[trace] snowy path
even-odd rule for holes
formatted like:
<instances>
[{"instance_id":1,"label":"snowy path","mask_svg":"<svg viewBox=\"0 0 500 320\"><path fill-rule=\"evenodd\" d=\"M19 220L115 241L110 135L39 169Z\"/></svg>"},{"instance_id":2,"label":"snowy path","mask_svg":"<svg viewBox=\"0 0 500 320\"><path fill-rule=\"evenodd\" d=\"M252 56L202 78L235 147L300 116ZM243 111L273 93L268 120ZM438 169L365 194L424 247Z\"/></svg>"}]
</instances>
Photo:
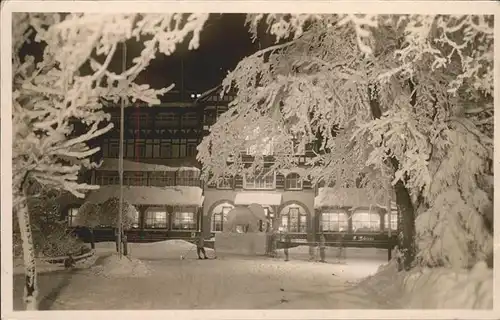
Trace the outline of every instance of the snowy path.
<instances>
[{"instance_id":1,"label":"snowy path","mask_svg":"<svg viewBox=\"0 0 500 320\"><path fill-rule=\"evenodd\" d=\"M373 273L383 261L353 259L344 264L325 264L294 260L287 262L282 260L265 258L251 259L240 257L226 257L215 260L198 260L194 258L195 253L191 252L188 259L182 260L174 253L160 256L144 250L135 254L153 271L149 276L140 278L106 278L98 276L90 270L79 270L70 275L66 272L57 272L41 275L40 280L40 287L46 287L41 292L41 300L51 300L45 297L55 290L57 294L53 293L54 303L45 303L46 307L53 310L146 309L334 309L390 308L389 304L373 292L368 292L352 286L352 282ZM19 287L15 296L15 308L20 309L21 277L15 277L15 287Z\"/></svg>"}]
</instances>

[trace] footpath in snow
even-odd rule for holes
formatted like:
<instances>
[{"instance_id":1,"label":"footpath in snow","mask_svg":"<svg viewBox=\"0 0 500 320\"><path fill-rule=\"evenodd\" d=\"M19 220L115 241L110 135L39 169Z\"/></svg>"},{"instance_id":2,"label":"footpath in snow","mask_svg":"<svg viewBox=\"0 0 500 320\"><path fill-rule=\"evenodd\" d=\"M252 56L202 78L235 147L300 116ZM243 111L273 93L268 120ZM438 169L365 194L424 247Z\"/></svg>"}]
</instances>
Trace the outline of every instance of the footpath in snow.
<instances>
[{"instance_id":1,"label":"footpath in snow","mask_svg":"<svg viewBox=\"0 0 500 320\"><path fill-rule=\"evenodd\" d=\"M117 259L114 243L98 243L96 251L99 258L95 266L76 270L70 274L66 272L45 273L40 276L41 295L45 308L55 310L186 309L361 309L436 308L464 308L488 308L492 305L492 273L478 265L471 273L451 274L449 270L415 271L409 274L397 273L394 263L382 267L376 275L380 265L386 263L386 251L350 250L344 263L337 263L333 257L334 251L328 253L332 258L330 263L306 262L308 248L298 247L290 250L290 261L284 262L282 253L280 259L260 258L226 257L214 260L197 260L195 245L179 239L146 244L130 244L130 258ZM18 275L15 279L15 309L21 309L22 277ZM214 250L207 249L208 257L214 257ZM50 291L44 291L44 284L50 283ZM468 290L474 290L480 294L475 296ZM434 300L438 297L445 300L438 303ZM442 289L446 289L446 294L442 294Z\"/></svg>"}]
</instances>

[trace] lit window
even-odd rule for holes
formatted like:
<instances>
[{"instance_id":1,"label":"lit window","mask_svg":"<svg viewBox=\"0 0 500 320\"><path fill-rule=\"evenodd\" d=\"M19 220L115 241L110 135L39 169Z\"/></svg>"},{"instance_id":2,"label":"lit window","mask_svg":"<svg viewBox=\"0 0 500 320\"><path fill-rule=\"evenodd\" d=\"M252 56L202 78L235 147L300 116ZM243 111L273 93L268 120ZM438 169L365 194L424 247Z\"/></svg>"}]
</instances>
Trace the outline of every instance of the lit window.
<instances>
[{"instance_id":1,"label":"lit window","mask_svg":"<svg viewBox=\"0 0 500 320\"><path fill-rule=\"evenodd\" d=\"M320 229L325 232L346 232L348 229L348 215L344 212L323 212L321 214Z\"/></svg>"},{"instance_id":2,"label":"lit window","mask_svg":"<svg viewBox=\"0 0 500 320\"><path fill-rule=\"evenodd\" d=\"M392 212L391 217L391 230L396 231L398 230L398 217L397 212ZM389 220L388 215L389 214L385 213L384 218L384 230L388 230L389 228L388 223L389 225Z\"/></svg>"},{"instance_id":3,"label":"lit window","mask_svg":"<svg viewBox=\"0 0 500 320\"><path fill-rule=\"evenodd\" d=\"M146 212L145 213L144 228L147 229L167 229L168 227L168 214L165 209L161 208L148 208Z\"/></svg>"},{"instance_id":4,"label":"lit window","mask_svg":"<svg viewBox=\"0 0 500 320\"><path fill-rule=\"evenodd\" d=\"M224 223L227 222L227 216L230 211L235 207L228 203L222 203L215 207L212 214L211 228L211 232L222 232Z\"/></svg>"},{"instance_id":5,"label":"lit window","mask_svg":"<svg viewBox=\"0 0 500 320\"><path fill-rule=\"evenodd\" d=\"M296 205L289 205L282 210L281 217L281 228L289 232L298 233L304 233L308 231L306 231L307 225L307 217L306 213L303 208Z\"/></svg>"},{"instance_id":6,"label":"lit window","mask_svg":"<svg viewBox=\"0 0 500 320\"><path fill-rule=\"evenodd\" d=\"M297 173L291 173L287 175L285 181L285 188L288 190L301 190L302 188L302 181Z\"/></svg>"},{"instance_id":7,"label":"lit window","mask_svg":"<svg viewBox=\"0 0 500 320\"><path fill-rule=\"evenodd\" d=\"M193 209L178 207L173 208L175 211L173 215L172 224L172 230L197 230L197 223L195 217L195 213Z\"/></svg>"},{"instance_id":8,"label":"lit window","mask_svg":"<svg viewBox=\"0 0 500 320\"><path fill-rule=\"evenodd\" d=\"M352 223L353 231L364 232L380 231L380 216L378 213L374 213L369 211L358 211L353 214L352 219Z\"/></svg>"},{"instance_id":9,"label":"lit window","mask_svg":"<svg viewBox=\"0 0 500 320\"><path fill-rule=\"evenodd\" d=\"M79 226L78 216L78 212L79 208L70 208L68 211L67 221L69 227L74 227Z\"/></svg>"}]
</instances>

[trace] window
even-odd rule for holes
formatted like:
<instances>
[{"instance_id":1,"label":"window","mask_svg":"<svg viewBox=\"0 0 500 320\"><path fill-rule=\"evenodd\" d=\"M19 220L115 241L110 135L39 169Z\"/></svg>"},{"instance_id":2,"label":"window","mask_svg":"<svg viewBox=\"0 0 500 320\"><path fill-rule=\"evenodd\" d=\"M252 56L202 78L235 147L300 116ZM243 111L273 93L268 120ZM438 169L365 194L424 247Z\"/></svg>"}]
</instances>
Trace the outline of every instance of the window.
<instances>
[{"instance_id":1,"label":"window","mask_svg":"<svg viewBox=\"0 0 500 320\"><path fill-rule=\"evenodd\" d=\"M126 145L126 152L124 153L124 157L127 158L134 158L135 150L135 144L133 139L129 139L125 141Z\"/></svg>"},{"instance_id":2,"label":"window","mask_svg":"<svg viewBox=\"0 0 500 320\"><path fill-rule=\"evenodd\" d=\"M198 117L196 113L192 112L187 113L183 114L182 113L181 120L182 126L193 126L197 125L198 121Z\"/></svg>"},{"instance_id":3,"label":"window","mask_svg":"<svg viewBox=\"0 0 500 320\"><path fill-rule=\"evenodd\" d=\"M352 219L352 223L353 231L364 232L380 231L380 216L378 213L374 213L367 210L368 211L358 211L353 214Z\"/></svg>"},{"instance_id":4,"label":"window","mask_svg":"<svg viewBox=\"0 0 500 320\"><path fill-rule=\"evenodd\" d=\"M296 205L289 205L283 209L281 217L281 227L288 232L303 233L308 232L306 231L307 225L307 216L304 210L300 207Z\"/></svg>"},{"instance_id":5,"label":"window","mask_svg":"<svg viewBox=\"0 0 500 320\"><path fill-rule=\"evenodd\" d=\"M197 171L191 170L179 170L178 172L177 170L177 175L176 184L180 186L200 186L199 174Z\"/></svg>"},{"instance_id":6,"label":"window","mask_svg":"<svg viewBox=\"0 0 500 320\"><path fill-rule=\"evenodd\" d=\"M69 228L70 227L75 227L79 225L78 216L78 212L79 208L70 208L68 212L67 220Z\"/></svg>"},{"instance_id":7,"label":"window","mask_svg":"<svg viewBox=\"0 0 500 320\"><path fill-rule=\"evenodd\" d=\"M187 153L187 140L185 139L179 139L177 140L178 142L179 151L178 153L180 158L186 157ZM174 151L175 153L175 150Z\"/></svg>"},{"instance_id":8,"label":"window","mask_svg":"<svg viewBox=\"0 0 500 320\"><path fill-rule=\"evenodd\" d=\"M124 184L130 186L147 186L148 184L148 173L146 172L124 172Z\"/></svg>"},{"instance_id":9,"label":"window","mask_svg":"<svg viewBox=\"0 0 500 320\"><path fill-rule=\"evenodd\" d=\"M145 158L146 154L146 147L145 140L141 139L142 140L136 140L135 151L135 158Z\"/></svg>"},{"instance_id":10,"label":"window","mask_svg":"<svg viewBox=\"0 0 500 320\"><path fill-rule=\"evenodd\" d=\"M168 113L162 112L157 115L156 120L156 126L161 127L177 126L178 124L178 118L176 114L174 113Z\"/></svg>"},{"instance_id":11,"label":"window","mask_svg":"<svg viewBox=\"0 0 500 320\"><path fill-rule=\"evenodd\" d=\"M186 153L188 157L193 157L197 155L197 144L195 143L190 143L188 144L187 145L187 151Z\"/></svg>"},{"instance_id":12,"label":"window","mask_svg":"<svg viewBox=\"0 0 500 320\"><path fill-rule=\"evenodd\" d=\"M275 189L276 179L274 171L273 173L268 173L267 175L263 173L257 176L257 175L246 175L245 174L243 183L244 189Z\"/></svg>"},{"instance_id":13,"label":"window","mask_svg":"<svg viewBox=\"0 0 500 320\"><path fill-rule=\"evenodd\" d=\"M397 212L394 212L394 210L391 214L391 230L396 231L398 230L398 217ZM384 230L388 230L389 228L389 218L387 213L385 213L384 218Z\"/></svg>"},{"instance_id":14,"label":"window","mask_svg":"<svg viewBox=\"0 0 500 320\"><path fill-rule=\"evenodd\" d=\"M302 188L302 181L297 173L291 173L287 175L285 179L285 188L288 190L301 190Z\"/></svg>"},{"instance_id":15,"label":"window","mask_svg":"<svg viewBox=\"0 0 500 320\"><path fill-rule=\"evenodd\" d=\"M178 207L176 207L174 213L172 223L172 230L196 230L197 226L194 209Z\"/></svg>"},{"instance_id":16,"label":"window","mask_svg":"<svg viewBox=\"0 0 500 320\"><path fill-rule=\"evenodd\" d=\"M148 139L150 140L146 140L145 145L145 153L144 157L147 158L153 158L154 140Z\"/></svg>"},{"instance_id":17,"label":"window","mask_svg":"<svg viewBox=\"0 0 500 320\"><path fill-rule=\"evenodd\" d=\"M175 184L175 172L151 172L149 178L149 185L152 186L162 187L169 186L174 186Z\"/></svg>"},{"instance_id":18,"label":"window","mask_svg":"<svg viewBox=\"0 0 500 320\"><path fill-rule=\"evenodd\" d=\"M219 179L217 182L217 188L220 189L232 189L233 179L230 177L226 177Z\"/></svg>"},{"instance_id":19,"label":"window","mask_svg":"<svg viewBox=\"0 0 500 320\"><path fill-rule=\"evenodd\" d=\"M218 106L217 109L217 119L224 113L228 110L228 107L226 106Z\"/></svg>"},{"instance_id":20,"label":"window","mask_svg":"<svg viewBox=\"0 0 500 320\"><path fill-rule=\"evenodd\" d=\"M168 227L168 214L164 208L156 207L158 208L148 208L145 214L144 228L147 229L167 229Z\"/></svg>"},{"instance_id":21,"label":"window","mask_svg":"<svg viewBox=\"0 0 500 320\"><path fill-rule=\"evenodd\" d=\"M160 154L160 158L172 158L172 145L170 141L168 140L161 140L160 145L160 150L159 148Z\"/></svg>"},{"instance_id":22,"label":"window","mask_svg":"<svg viewBox=\"0 0 500 320\"><path fill-rule=\"evenodd\" d=\"M131 113L129 117L129 121L130 125L137 127L138 124L140 128L141 127L143 126L146 127L149 125L148 120L148 114L143 112L142 114L139 110L134 110L133 113Z\"/></svg>"},{"instance_id":23,"label":"window","mask_svg":"<svg viewBox=\"0 0 500 320\"><path fill-rule=\"evenodd\" d=\"M344 232L348 231L349 226L348 225L348 217L346 213L338 211L338 212L321 212L320 230L327 232Z\"/></svg>"},{"instance_id":24,"label":"window","mask_svg":"<svg viewBox=\"0 0 500 320\"><path fill-rule=\"evenodd\" d=\"M212 214L211 228L211 232L222 232L224 223L227 221L227 216L230 211L235 207L228 203L222 203L215 207Z\"/></svg>"},{"instance_id":25,"label":"window","mask_svg":"<svg viewBox=\"0 0 500 320\"><path fill-rule=\"evenodd\" d=\"M109 142L109 147L107 157L105 154L104 157L115 158L119 157L119 140L117 139L110 139Z\"/></svg>"},{"instance_id":26,"label":"window","mask_svg":"<svg viewBox=\"0 0 500 320\"><path fill-rule=\"evenodd\" d=\"M204 125L211 125L215 123L216 118L216 114L215 110L205 110L204 119Z\"/></svg>"},{"instance_id":27,"label":"window","mask_svg":"<svg viewBox=\"0 0 500 320\"><path fill-rule=\"evenodd\" d=\"M133 214L134 214L132 218L131 228L134 229L138 229L139 227L139 212L134 206Z\"/></svg>"},{"instance_id":28,"label":"window","mask_svg":"<svg viewBox=\"0 0 500 320\"><path fill-rule=\"evenodd\" d=\"M107 185L119 185L119 173L114 171L96 171L96 181L95 183L102 186Z\"/></svg>"},{"instance_id":29,"label":"window","mask_svg":"<svg viewBox=\"0 0 500 320\"><path fill-rule=\"evenodd\" d=\"M115 124L115 128L118 127L119 127L120 121L121 116L120 115L119 113L112 113L111 116L111 122Z\"/></svg>"}]
</instances>

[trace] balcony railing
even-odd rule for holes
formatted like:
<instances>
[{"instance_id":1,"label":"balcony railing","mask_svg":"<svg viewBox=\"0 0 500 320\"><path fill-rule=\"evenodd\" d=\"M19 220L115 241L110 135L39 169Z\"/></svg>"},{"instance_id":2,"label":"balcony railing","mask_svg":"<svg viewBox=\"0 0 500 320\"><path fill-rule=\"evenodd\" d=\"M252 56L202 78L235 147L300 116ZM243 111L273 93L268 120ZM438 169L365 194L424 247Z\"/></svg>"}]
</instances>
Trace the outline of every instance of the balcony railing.
<instances>
[{"instance_id":1,"label":"balcony railing","mask_svg":"<svg viewBox=\"0 0 500 320\"><path fill-rule=\"evenodd\" d=\"M193 186L203 188L203 183L201 179L187 176L180 176L176 174L166 174L160 177L157 172L141 172L136 175L124 175L124 186L151 186L160 187L183 186ZM98 185L115 185L119 184L119 177L117 173L116 175L96 175L94 183Z\"/></svg>"}]
</instances>

